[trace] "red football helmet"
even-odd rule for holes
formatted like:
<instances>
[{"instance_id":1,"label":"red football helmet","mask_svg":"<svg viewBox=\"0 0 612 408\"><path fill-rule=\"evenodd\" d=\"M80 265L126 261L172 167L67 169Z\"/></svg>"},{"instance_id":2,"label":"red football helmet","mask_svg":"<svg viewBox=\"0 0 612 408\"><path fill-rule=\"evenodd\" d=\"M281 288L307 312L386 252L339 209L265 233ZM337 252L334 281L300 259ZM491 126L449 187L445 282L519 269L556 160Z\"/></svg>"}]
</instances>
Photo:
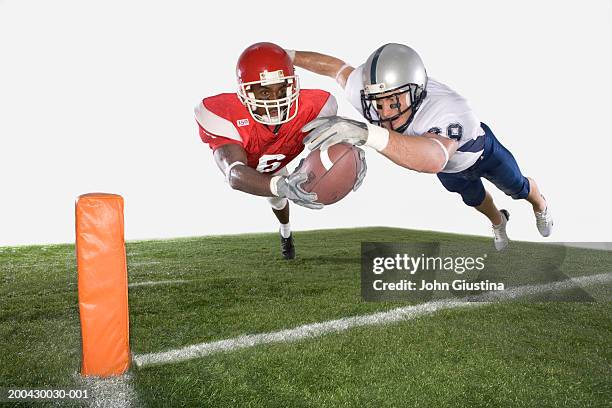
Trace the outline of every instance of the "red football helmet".
<instances>
[{"instance_id":1,"label":"red football helmet","mask_svg":"<svg viewBox=\"0 0 612 408\"><path fill-rule=\"evenodd\" d=\"M300 89L298 76L294 74L294 68L290 57L282 48L275 44L266 42L254 44L244 50L238 60L236 70L238 85L238 95L243 104L248 107L250 113L254 120L265 125L275 125L285 123L291 120L298 114L298 98ZM256 84L263 86L282 83L286 84L286 96L279 99L257 99L251 87ZM271 110L277 112L276 116L271 116ZM261 114L262 110L266 113Z\"/></svg>"}]
</instances>

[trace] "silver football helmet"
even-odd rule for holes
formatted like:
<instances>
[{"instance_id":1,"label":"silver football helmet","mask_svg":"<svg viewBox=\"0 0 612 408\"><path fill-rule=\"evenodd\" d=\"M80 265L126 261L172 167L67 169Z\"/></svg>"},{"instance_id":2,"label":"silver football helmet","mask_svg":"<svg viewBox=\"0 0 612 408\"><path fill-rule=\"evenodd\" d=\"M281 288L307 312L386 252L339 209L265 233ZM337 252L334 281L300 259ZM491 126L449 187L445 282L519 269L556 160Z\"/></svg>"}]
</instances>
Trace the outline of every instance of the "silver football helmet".
<instances>
[{"instance_id":1,"label":"silver football helmet","mask_svg":"<svg viewBox=\"0 0 612 408\"><path fill-rule=\"evenodd\" d=\"M369 122L380 126L385 122L392 122L411 109L411 113L405 122L392 130L402 133L408 127L420 105L426 95L427 75L425 67L419 55L411 48L402 44L390 43L379 47L366 61L363 71L363 89L361 93L362 108L364 116ZM375 105L376 101L385 98L394 98L398 113L390 117L380 118ZM407 108L401 110L400 97L406 93Z\"/></svg>"}]
</instances>

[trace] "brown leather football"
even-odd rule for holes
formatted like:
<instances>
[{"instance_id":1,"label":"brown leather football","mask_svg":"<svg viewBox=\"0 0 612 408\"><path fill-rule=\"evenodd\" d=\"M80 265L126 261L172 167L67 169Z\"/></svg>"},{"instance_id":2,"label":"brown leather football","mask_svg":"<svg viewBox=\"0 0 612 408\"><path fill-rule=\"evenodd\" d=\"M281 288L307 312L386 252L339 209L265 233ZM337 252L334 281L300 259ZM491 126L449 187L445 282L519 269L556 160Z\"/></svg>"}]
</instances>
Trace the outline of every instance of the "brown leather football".
<instances>
[{"instance_id":1,"label":"brown leather football","mask_svg":"<svg viewBox=\"0 0 612 408\"><path fill-rule=\"evenodd\" d=\"M318 197L316 201L327 205L335 203L346 196L352 189L356 181L361 166L361 162L359 158L359 149L347 143L340 143L330 147L328 150L324 151L317 149L313 150L306 158L302 164L300 171L308 174L308 180L302 184L303 189L308 192L315 192Z\"/></svg>"}]
</instances>

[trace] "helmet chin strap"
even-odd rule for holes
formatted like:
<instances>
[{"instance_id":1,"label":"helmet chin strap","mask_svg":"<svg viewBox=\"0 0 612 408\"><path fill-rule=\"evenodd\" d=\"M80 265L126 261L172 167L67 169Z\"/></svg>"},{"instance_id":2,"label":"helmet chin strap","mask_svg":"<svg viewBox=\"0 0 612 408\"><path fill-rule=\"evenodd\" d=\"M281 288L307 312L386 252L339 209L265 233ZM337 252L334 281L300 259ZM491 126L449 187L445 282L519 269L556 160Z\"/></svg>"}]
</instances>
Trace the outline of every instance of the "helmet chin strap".
<instances>
[{"instance_id":1,"label":"helmet chin strap","mask_svg":"<svg viewBox=\"0 0 612 408\"><path fill-rule=\"evenodd\" d=\"M397 128L392 128L393 131L400 133L402 133L407 129L411 122L414 115L411 112L411 114L407 121L403 124Z\"/></svg>"}]
</instances>

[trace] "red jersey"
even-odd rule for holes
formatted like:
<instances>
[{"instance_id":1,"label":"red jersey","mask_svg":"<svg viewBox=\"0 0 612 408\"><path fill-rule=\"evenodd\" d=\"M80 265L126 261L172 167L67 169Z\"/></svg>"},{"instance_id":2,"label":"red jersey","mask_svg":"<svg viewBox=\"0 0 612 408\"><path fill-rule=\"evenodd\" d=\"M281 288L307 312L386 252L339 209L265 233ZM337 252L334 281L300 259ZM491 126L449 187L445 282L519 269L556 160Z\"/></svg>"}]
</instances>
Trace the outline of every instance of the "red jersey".
<instances>
[{"instance_id":1,"label":"red jersey","mask_svg":"<svg viewBox=\"0 0 612 408\"><path fill-rule=\"evenodd\" d=\"M243 105L235 93L227 93L205 98L195 109L196 119L198 123L200 138L214 150L226 144L231 143L239 144L245 149L247 156L247 165L261 172L272 172L281 169L302 152L304 148L303 139L307 135L300 130L306 124L319 116L330 116L336 114L337 106L335 99L330 93L320 90L302 89L299 96L298 113L294 119L278 126L278 133L273 132L275 126L269 126L256 122L251 116L247 107Z\"/></svg>"}]
</instances>

